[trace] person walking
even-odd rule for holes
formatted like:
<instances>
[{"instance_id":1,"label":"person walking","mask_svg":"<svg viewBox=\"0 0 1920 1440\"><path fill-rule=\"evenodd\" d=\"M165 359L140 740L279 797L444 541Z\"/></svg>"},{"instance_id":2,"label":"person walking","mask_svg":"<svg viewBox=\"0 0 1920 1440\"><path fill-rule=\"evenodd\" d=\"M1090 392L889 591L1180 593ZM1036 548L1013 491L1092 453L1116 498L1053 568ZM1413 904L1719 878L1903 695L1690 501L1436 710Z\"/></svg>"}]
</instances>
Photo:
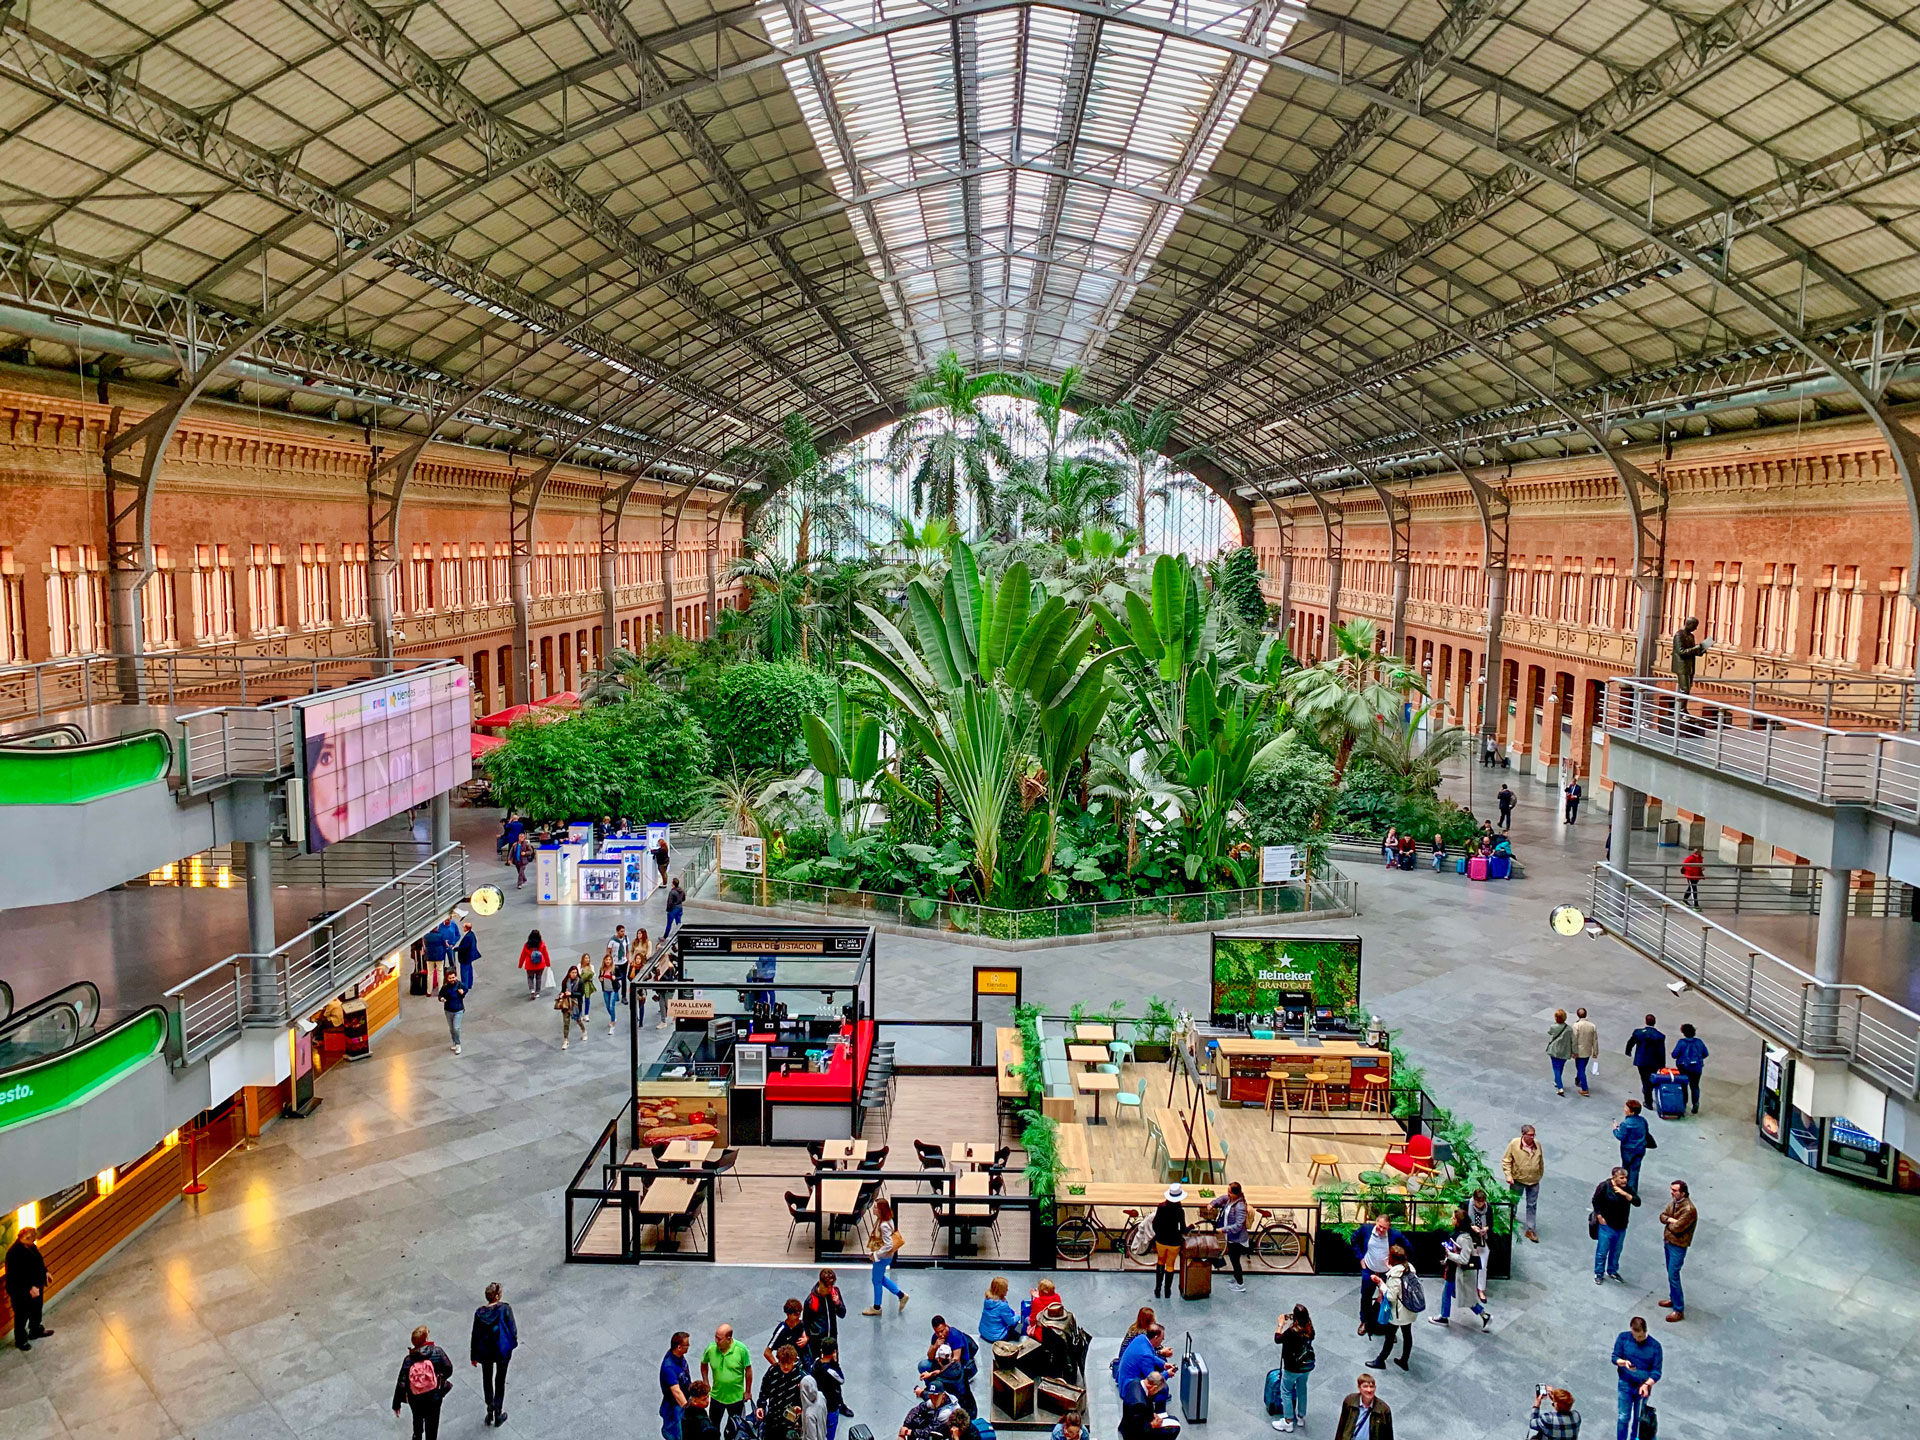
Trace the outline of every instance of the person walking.
<instances>
[{"instance_id":1,"label":"person walking","mask_svg":"<svg viewBox=\"0 0 1920 1440\"><path fill-rule=\"evenodd\" d=\"M530 837L523 832L510 848L510 857L517 874L516 889L525 887L526 882L526 868L534 860L534 846Z\"/></svg>"},{"instance_id":2,"label":"person walking","mask_svg":"<svg viewBox=\"0 0 1920 1440\"><path fill-rule=\"evenodd\" d=\"M1574 1038L1572 1029L1567 1022L1567 1012L1563 1009L1555 1009L1553 1021L1547 1032L1546 1051L1552 1070L1556 1095L1564 1096L1564 1069L1567 1060L1573 1056Z\"/></svg>"},{"instance_id":3,"label":"person walking","mask_svg":"<svg viewBox=\"0 0 1920 1440\"><path fill-rule=\"evenodd\" d=\"M51 1336L54 1332L43 1325L43 1313L50 1272L37 1242L38 1232L36 1226L23 1226L5 1254L5 1289L13 1315L16 1350L27 1352L32 1349L32 1340Z\"/></svg>"},{"instance_id":4,"label":"person walking","mask_svg":"<svg viewBox=\"0 0 1920 1440\"><path fill-rule=\"evenodd\" d=\"M587 1030L587 1020L591 1013L593 996L597 992L596 969L589 952L582 952L579 963L576 968L578 977L578 996L573 1015L578 1024L583 1040Z\"/></svg>"},{"instance_id":5,"label":"person walking","mask_svg":"<svg viewBox=\"0 0 1920 1440\"><path fill-rule=\"evenodd\" d=\"M612 956L622 986L627 980L630 962L632 958L630 941L624 924L617 924L613 933L608 939L607 950Z\"/></svg>"},{"instance_id":6,"label":"person walking","mask_svg":"<svg viewBox=\"0 0 1920 1440\"><path fill-rule=\"evenodd\" d=\"M883 1291L891 1291L897 1298L899 1312L903 1313L910 1298L890 1277L887 1271L906 1243L895 1222L891 1205L883 1197L873 1202L873 1222L868 1235L868 1249L872 1259L873 1304L862 1312L865 1316L880 1316Z\"/></svg>"},{"instance_id":7,"label":"person walking","mask_svg":"<svg viewBox=\"0 0 1920 1440\"><path fill-rule=\"evenodd\" d=\"M1504 780L1496 796L1498 811L1498 821L1500 829L1504 832L1509 830L1516 799L1515 794Z\"/></svg>"},{"instance_id":8,"label":"person walking","mask_svg":"<svg viewBox=\"0 0 1920 1440\"><path fill-rule=\"evenodd\" d=\"M457 971L450 966L445 969L439 993L450 1037L452 1053L459 1055L462 1051L462 1026L467 988L462 985Z\"/></svg>"},{"instance_id":9,"label":"person walking","mask_svg":"<svg viewBox=\"0 0 1920 1440\"><path fill-rule=\"evenodd\" d=\"M1453 1301L1457 1293L1464 1293L1471 1302L1471 1311L1481 1319L1483 1332L1490 1328L1491 1314L1478 1297L1479 1253L1466 1205L1455 1206L1450 1235L1443 1243L1443 1287L1439 1314L1428 1317L1430 1323L1449 1327Z\"/></svg>"},{"instance_id":10,"label":"person walking","mask_svg":"<svg viewBox=\"0 0 1920 1440\"><path fill-rule=\"evenodd\" d=\"M1411 1243L1403 1233L1392 1227L1388 1216L1382 1212L1371 1222L1355 1229L1352 1245L1361 1273L1359 1303L1360 1325L1355 1334L1363 1336L1378 1333L1378 1283L1390 1266L1392 1250L1399 1248L1411 1254Z\"/></svg>"},{"instance_id":11,"label":"person walking","mask_svg":"<svg viewBox=\"0 0 1920 1440\"><path fill-rule=\"evenodd\" d=\"M1392 1408L1377 1395L1377 1384L1373 1376L1363 1374L1356 1379L1356 1389L1343 1400L1333 1440L1394 1440Z\"/></svg>"},{"instance_id":12,"label":"person walking","mask_svg":"<svg viewBox=\"0 0 1920 1440\"><path fill-rule=\"evenodd\" d=\"M518 1343L517 1328L511 1306L502 1299L502 1286L496 1282L486 1286L484 1304L475 1310L470 1341L470 1364L481 1368L484 1403L486 1407L485 1425L496 1426L505 1423L504 1396L510 1358Z\"/></svg>"},{"instance_id":13,"label":"person walking","mask_svg":"<svg viewBox=\"0 0 1920 1440\"><path fill-rule=\"evenodd\" d=\"M1666 1065L1666 1040L1663 1032L1657 1029L1655 1015L1648 1013L1642 1026L1633 1031L1628 1039L1623 1053L1628 1056L1641 1077L1643 1106L1653 1105L1652 1076Z\"/></svg>"},{"instance_id":14,"label":"person walking","mask_svg":"<svg viewBox=\"0 0 1920 1440\"><path fill-rule=\"evenodd\" d=\"M1281 1348L1281 1417L1271 1422L1273 1429L1285 1433L1304 1430L1307 1412L1308 1378L1315 1365L1314 1330L1310 1314L1305 1304L1296 1304L1291 1311L1277 1318L1274 1340Z\"/></svg>"},{"instance_id":15,"label":"person walking","mask_svg":"<svg viewBox=\"0 0 1920 1440\"><path fill-rule=\"evenodd\" d=\"M682 1440L684 1418L691 1404L692 1374L688 1356L691 1340L689 1332L675 1331L671 1337L669 1346L660 1363L658 1377L661 1399L658 1409L663 1440Z\"/></svg>"},{"instance_id":16,"label":"person walking","mask_svg":"<svg viewBox=\"0 0 1920 1440\"><path fill-rule=\"evenodd\" d=\"M716 1328L713 1342L705 1349L700 1363L701 1379L711 1387L711 1400L716 1427L722 1414L726 1417L725 1433L728 1440L732 1440L740 1425L747 1395L751 1391L753 1370L750 1352L735 1339L733 1326L723 1323Z\"/></svg>"},{"instance_id":17,"label":"person walking","mask_svg":"<svg viewBox=\"0 0 1920 1440\"><path fill-rule=\"evenodd\" d=\"M1620 1332L1613 1347L1612 1358L1618 1377L1616 1440L1637 1440L1640 1417L1663 1373L1663 1355L1661 1343L1649 1336L1647 1323L1643 1317L1634 1316L1627 1331Z\"/></svg>"},{"instance_id":18,"label":"person walking","mask_svg":"<svg viewBox=\"0 0 1920 1440\"><path fill-rule=\"evenodd\" d=\"M1658 1214L1664 1233L1664 1254L1669 1290L1669 1297L1657 1303L1668 1310L1667 1322L1675 1322L1684 1319L1684 1301L1681 1272L1694 1237L1698 1217L1686 1181L1671 1181L1669 1205Z\"/></svg>"},{"instance_id":19,"label":"person walking","mask_svg":"<svg viewBox=\"0 0 1920 1440\"><path fill-rule=\"evenodd\" d=\"M481 956L481 950L471 922L464 922L455 953L463 988L470 993L474 985L474 964Z\"/></svg>"},{"instance_id":20,"label":"person walking","mask_svg":"<svg viewBox=\"0 0 1920 1440\"><path fill-rule=\"evenodd\" d=\"M1627 1171L1629 1188L1637 1195L1641 1168L1647 1151L1656 1146L1638 1100L1629 1099L1623 1105L1623 1118L1616 1126L1613 1134L1618 1143L1622 1166Z\"/></svg>"},{"instance_id":21,"label":"person walking","mask_svg":"<svg viewBox=\"0 0 1920 1440\"><path fill-rule=\"evenodd\" d=\"M1576 774L1563 789L1564 803L1564 823L1568 825L1576 823L1578 811L1583 794L1582 788Z\"/></svg>"},{"instance_id":22,"label":"person walking","mask_svg":"<svg viewBox=\"0 0 1920 1440\"><path fill-rule=\"evenodd\" d=\"M1535 1126L1523 1123L1518 1137L1510 1141L1502 1156L1501 1169L1503 1177L1511 1188L1519 1192L1524 1200L1524 1235L1527 1240L1538 1243L1536 1224L1539 1193L1544 1174L1544 1152L1537 1140Z\"/></svg>"},{"instance_id":23,"label":"person walking","mask_svg":"<svg viewBox=\"0 0 1920 1440\"><path fill-rule=\"evenodd\" d=\"M1186 1226L1183 1201L1185 1193L1182 1187L1177 1183L1168 1187L1151 1218L1151 1229L1156 1255L1155 1296L1170 1298L1177 1292L1180 1262Z\"/></svg>"},{"instance_id":24,"label":"person walking","mask_svg":"<svg viewBox=\"0 0 1920 1440\"><path fill-rule=\"evenodd\" d=\"M1706 1060L1709 1054L1707 1046L1698 1038L1694 1024L1686 1023L1681 1026L1681 1039L1674 1044L1671 1055L1673 1065L1681 1071L1690 1095L1692 1113L1698 1115L1700 1103L1700 1086Z\"/></svg>"},{"instance_id":25,"label":"person walking","mask_svg":"<svg viewBox=\"0 0 1920 1440\"><path fill-rule=\"evenodd\" d=\"M413 1440L436 1440L441 1409L445 1396L451 1389L452 1364L444 1350L431 1340L428 1328L422 1325L412 1330L410 1347L400 1365L392 1400L393 1414L398 1418L404 1405L412 1411Z\"/></svg>"},{"instance_id":26,"label":"person walking","mask_svg":"<svg viewBox=\"0 0 1920 1440\"><path fill-rule=\"evenodd\" d=\"M504 864L511 864L511 848L516 844L525 827L523 821L516 815L510 813L503 819L501 833L496 839L496 857Z\"/></svg>"},{"instance_id":27,"label":"person walking","mask_svg":"<svg viewBox=\"0 0 1920 1440\"><path fill-rule=\"evenodd\" d=\"M1411 1253L1408 1248L1396 1245L1391 1248L1389 1267L1380 1280L1379 1290L1381 1298L1380 1323L1383 1334L1381 1349L1378 1355L1365 1363L1370 1369L1384 1368L1396 1337L1401 1341L1401 1353L1394 1363L1404 1370L1409 1370L1412 1344L1412 1327L1418 1313L1406 1304L1405 1287L1406 1277L1412 1272Z\"/></svg>"},{"instance_id":28,"label":"person walking","mask_svg":"<svg viewBox=\"0 0 1920 1440\"><path fill-rule=\"evenodd\" d=\"M1682 904L1690 908L1697 908L1699 904L1699 885L1704 876L1704 865L1702 851L1695 846L1681 861L1680 872L1685 884Z\"/></svg>"},{"instance_id":29,"label":"person walking","mask_svg":"<svg viewBox=\"0 0 1920 1440\"><path fill-rule=\"evenodd\" d=\"M579 965L571 966L562 982L554 1001L554 1009L561 1015L562 1050L569 1048L571 1028L578 1017L578 1010L581 1003ZM584 1023L582 1029L584 1036Z\"/></svg>"},{"instance_id":30,"label":"person walking","mask_svg":"<svg viewBox=\"0 0 1920 1440\"><path fill-rule=\"evenodd\" d=\"M609 1021L608 1030L609 1035L614 1035L617 1021L616 1012L619 997L620 983L618 971L612 950L610 946L603 956L598 975L598 986Z\"/></svg>"},{"instance_id":31,"label":"person walking","mask_svg":"<svg viewBox=\"0 0 1920 1440\"><path fill-rule=\"evenodd\" d=\"M1609 1278L1620 1282L1619 1266L1631 1209L1641 1204L1640 1197L1629 1187L1627 1170L1617 1166L1595 1189L1591 1202L1591 1224L1595 1242L1594 1280L1597 1285Z\"/></svg>"},{"instance_id":32,"label":"person walking","mask_svg":"<svg viewBox=\"0 0 1920 1440\"><path fill-rule=\"evenodd\" d=\"M1583 1098L1589 1095L1589 1069L1599 1057L1599 1038L1597 1028L1589 1018L1585 1006L1576 1009L1573 1025L1573 1053L1576 1089Z\"/></svg>"},{"instance_id":33,"label":"person walking","mask_svg":"<svg viewBox=\"0 0 1920 1440\"><path fill-rule=\"evenodd\" d=\"M538 997L551 966L551 958L538 929L532 929L529 934L520 954L518 965L526 975L528 986L528 997L530 1001Z\"/></svg>"},{"instance_id":34,"label":"person walking","mask_svg":"<svg viewBox=\"0 0 1920 1440\"><path fill-rule=\"evenodd\" d=\"M652 856L656 864L659 881L662 885L667 882L671 856L671 852L666 835L661 835L652 850Z\"/></svg>"},{"instance_id":35,"label":"person walking","mask_svg":"<svg viewBox=\"0 0 1920 1440\"><path fill-rule=\"evenodd\" d=\"M685 894L683 878L676 876L669 886L666 897L666 923L661 939L663 943L682 922Z\"/></svg>"},{"instance_id":36,"label":"person walking","mask_svg":"<svg viewBox=\"0 0 1920 1440\"><path fill-rule=\"evenodd\" d=\"M1219 1211L1232 1275L1231 1288L1237 1293L1244 1293L1243 1257L1248 1253L1249 1247L1247 1202L1240 1181L1229 1181L1227 1187L1227 1193L1208 1202L1208 1211Z\"/></svg>"}]
</instances>

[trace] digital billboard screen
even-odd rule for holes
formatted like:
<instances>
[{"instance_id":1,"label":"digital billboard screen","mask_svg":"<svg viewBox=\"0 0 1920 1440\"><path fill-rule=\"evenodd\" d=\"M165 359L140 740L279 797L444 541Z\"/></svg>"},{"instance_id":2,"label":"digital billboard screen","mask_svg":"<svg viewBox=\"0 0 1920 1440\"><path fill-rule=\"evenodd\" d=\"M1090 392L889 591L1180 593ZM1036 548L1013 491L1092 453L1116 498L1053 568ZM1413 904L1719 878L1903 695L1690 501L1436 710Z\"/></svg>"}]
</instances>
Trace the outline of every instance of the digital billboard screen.
<instances>
[{"instance_id":1,"label":"digital billboard screen","mask_svg":"<svg viewBox=\"0 0 1920 1440\"><path fill-rule=\"evenodd\" d=\"M443 667L380 684L364 685L308 698L298 703L306 781L307 850L319 851L471 779L470 729L472 713L469 675L463 667Z\"/></svg>"},{"instance_id":2,"label":"digital billboard screen","mask_svg":"<svg viewBox=\"0 0 1920 1440\"><path fill-rule=\"evenodd\" d=\"M1268 1014L1302 1002L1309 994L1314 1005L1343 1013L1358 1003L1360 986L1361 940L1353 936L1288 936L1213 934L1212 939L1212 1015L1214 1024L1230 1025L1239 1014Z\"/></svg>"}]
</instances>

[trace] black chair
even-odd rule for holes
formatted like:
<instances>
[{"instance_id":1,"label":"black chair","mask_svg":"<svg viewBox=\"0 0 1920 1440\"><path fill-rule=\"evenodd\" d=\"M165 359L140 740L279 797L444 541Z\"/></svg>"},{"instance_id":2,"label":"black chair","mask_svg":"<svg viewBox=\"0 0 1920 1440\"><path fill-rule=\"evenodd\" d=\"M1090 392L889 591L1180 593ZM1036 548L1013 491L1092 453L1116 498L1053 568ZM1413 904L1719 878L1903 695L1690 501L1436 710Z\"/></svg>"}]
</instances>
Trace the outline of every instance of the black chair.
<instances>
[{"instance_id":1,"label":"black chair","mask_svg":"<svg viewBox=\"0 0 1920 1440\"><path fill-rule=\"evenodd\" d=\"M819 1219L818 1213L807 1208L811 1197L806 1193L785 1192L784 1197L790 1216L790 1226L787 1247L790 1250L797 1227L800 1223L812 1222L817 1226Z\"/></svg>"},{"instance_id":2,"label":"black chair","mask_svg":"<svg viewBox=\"0 0 1920 1440\"><path fill-rule=\"evenodd\" d=\"M715 1176L717 1184L720 1178L731 1173L736 1181L736 1187L743 1192L745 1187L737 1172L737 1167L740 1151L736 1148L728 1148L702 1162L701 1169Z\"/></svg>"},{"instance_id":3,"label":"black chair","mask_svg":"<svg viewBox=\"0 0 1920 1440\"><path fill-rule=\"evenodd\" d=\"M1008 1165L1011 1154L1011 1146L1001 1146L994 1154L991 1168L998 1170L1004 1169Z\"/></svg>"},{"instance_id":4,"label":"black chair","mask_svg":"<svg viewBox=\"0 0 1920 1440\"><path fill-rule=\"evenodd\" d=\"M929 1170L943 1170L947 1167L942 1147L925 1145L915 1138L912 1143L922 1168Z\"/></svg>"},{"instance_id":5,"label":"black chair","mask_svg":"<svg viewBox=\"0 0 1920 1440\"><path fill-rule=\"evenodd\" d=\"M824 1153L824 1141L806 1141L805 1148L813 1163L813 1168L818 1169L825 1168Z\"/></svg>"},{"instance_id":6,"label":"black chair","mask_svg":"<svg viewBox=\"0 0 1920 1440\"><path fill-rule=\"evenodd\" d=\"M877 1151L872 1151L857 1164L857 1169L877 1171L883 1169L887 1157L890 1152L890 1146L883 1145Z\"/></svg>"}]
</instances>

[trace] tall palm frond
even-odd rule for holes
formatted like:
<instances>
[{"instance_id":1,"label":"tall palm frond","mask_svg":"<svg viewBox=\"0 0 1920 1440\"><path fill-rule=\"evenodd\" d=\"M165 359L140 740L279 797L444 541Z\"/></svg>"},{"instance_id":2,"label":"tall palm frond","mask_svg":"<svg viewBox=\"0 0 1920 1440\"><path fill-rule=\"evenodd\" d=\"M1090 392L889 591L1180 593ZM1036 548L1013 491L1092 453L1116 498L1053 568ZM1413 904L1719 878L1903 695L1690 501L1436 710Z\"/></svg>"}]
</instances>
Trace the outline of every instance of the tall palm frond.
<instances>
[{"instance_id":1,"label":"tall palm frond","mask_svg":"<svg viewBox=\"0 0 1920 1440\"><path fill-rule=\"evenodd\" d=\"M972 496L982 531L991 530L995 509L995 474L1013 466L1013 452L1000 424L985 403L990 397L1016 394L1020 383L1015 377L997 372L970 374L951 350L940 356L934 372L917 380L904 398L905 414L888 439L887 462L896 476L910 478L912 506L916 513L940 515L956 522L962 494Z\"/></svg>"},{"instance_id":2,"label":"tall palm frond","mask_svg":"<svg viewBox=\"0 0 1920 1440\"><path fill-rule=\"evenodd\" d=\"M1175 492L1191 487L1191 478L1177 473L1166 455L1173 433L1183 418L1179 408L1162 404L1143 414L1129 401L1097 410L1089 418L1091 428L1121 455L1134 504L1134 531L1139 554L1147 553L1146 515L1148 501L1153 498L1165 503Z\"/></svg>"}]
</instances>

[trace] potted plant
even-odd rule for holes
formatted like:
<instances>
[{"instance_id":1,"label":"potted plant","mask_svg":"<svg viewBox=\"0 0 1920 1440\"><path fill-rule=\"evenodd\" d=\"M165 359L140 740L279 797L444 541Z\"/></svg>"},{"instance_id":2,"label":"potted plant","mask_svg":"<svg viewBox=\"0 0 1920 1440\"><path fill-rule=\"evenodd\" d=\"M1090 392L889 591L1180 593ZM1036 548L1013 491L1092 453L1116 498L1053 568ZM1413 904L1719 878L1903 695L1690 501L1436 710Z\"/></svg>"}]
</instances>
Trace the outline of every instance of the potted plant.
<instances>
[{"instance_id":1,"label":"potted plant","mask_svg":"<svg viewBox=\"0 0 1920 1440\"><path fill-rule=\"evenodd\" d=\"M1135 1025L1134 1058L1137 1064L1164 1063L1170 1055L1170 1038L1175 1018L1167 1001L1160 996L1149 996L1143 1016Z\"/></svg>"}]
</instances>

